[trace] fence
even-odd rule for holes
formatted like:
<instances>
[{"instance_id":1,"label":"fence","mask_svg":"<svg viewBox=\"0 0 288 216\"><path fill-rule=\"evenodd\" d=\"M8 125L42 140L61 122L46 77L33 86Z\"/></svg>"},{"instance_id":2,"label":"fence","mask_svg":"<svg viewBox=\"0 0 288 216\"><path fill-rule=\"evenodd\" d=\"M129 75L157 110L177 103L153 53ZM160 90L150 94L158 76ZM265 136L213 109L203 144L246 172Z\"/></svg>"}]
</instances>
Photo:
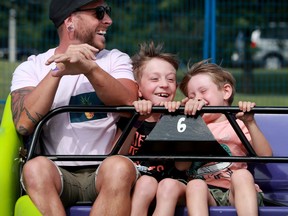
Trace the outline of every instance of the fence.
<instances>
[{"instance_id":1,"label":"fence","mask_svg":"<svg viewBox=\"0 0 288 216\"><path fill-rule=\"evenodd\" d=\"M288 50L288 30L287 21L288 1L284 0L273 1L269 0L246 0L242 1L222 0L140 0L136 1L128 0L106 0L112 7L113 24L107 35L107 48L117 48L131 55L135 53L140 42L153 40L157 42L163 42L168 52L178 53L181 63L181 68L179 74L179 80L185 69L188 61L195 62L205 58L211 58L215 62L230 70L236 76L238 93L262 98L258 105L270 105L273 97L273 106L283 105L287 88L288 78L287 74ZM56 31L48 17L49 2L37 0L13 0L0 2L0 16L1 20L0 39L0 113L2 117L3 105L8 94L13 71L17 65L31 54L37 54L57 45L58 39Z\"/></svg>"}]
</instances>

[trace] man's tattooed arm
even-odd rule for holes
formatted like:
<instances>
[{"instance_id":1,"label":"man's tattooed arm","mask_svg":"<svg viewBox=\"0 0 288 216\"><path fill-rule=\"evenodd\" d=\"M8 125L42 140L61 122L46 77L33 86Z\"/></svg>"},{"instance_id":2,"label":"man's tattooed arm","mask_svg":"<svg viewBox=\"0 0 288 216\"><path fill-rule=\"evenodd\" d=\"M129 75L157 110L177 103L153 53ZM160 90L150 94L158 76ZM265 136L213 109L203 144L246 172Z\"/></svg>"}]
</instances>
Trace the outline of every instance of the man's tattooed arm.
<instances>
[{"instance_id":1,"label":"man's tattooed arm","mask_svg":"<svg viewBox=\"0 0 288 216\"><path fill-rule=\"evenodd\" d=\"M23 135L29 135L29 130L23 125L19 125L19 121L21 117L21 115L25 115L25 118L27 118L32 122L34 126L40 121L43 116L37 112L32 115L29 111L24 105L25 96L30 93L33 89L32 87L27 87L25 88L19 89L14 91L11 93L12 99L12 110L13 120L18 132Z\"/></svg>"}]
</instances>

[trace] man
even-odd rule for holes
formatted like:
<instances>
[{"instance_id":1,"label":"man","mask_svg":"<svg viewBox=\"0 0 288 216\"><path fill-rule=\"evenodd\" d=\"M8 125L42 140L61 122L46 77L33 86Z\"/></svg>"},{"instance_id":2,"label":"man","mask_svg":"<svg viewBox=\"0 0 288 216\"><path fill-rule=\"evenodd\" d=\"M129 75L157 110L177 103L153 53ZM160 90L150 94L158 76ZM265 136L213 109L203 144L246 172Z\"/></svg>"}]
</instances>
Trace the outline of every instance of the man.
<instances>
[{"instance_id":1,"label":"man","mask_svg":"<svg viewBox=\"0 0 288 216\"><path fill-rule=\"evenodd\" d=\"M57 29L60 41L59 46L37 56L31 56L16 69L13 76L11 90L13 119L19 134L28 135L32 133L36 124L50 109L65 105L131 105L137 98L137 87L134 81L130 59L126 54L114 49L110 51L105 49L105 34L112 22L110 15L111 9L103 0L52 0L50 6L50 18ZM91 211L91 215L129 215L131 202L131 189L139 175L130 159L120 156L112 156L105 159L95 172L95 161L93 169L90 162L57 162L57 165L45 157L39 156L30 160L24 165L21 181L24 188L36 206L43 215L65 215L65 207L72 205L78 201L94 201ZM66 113L55 116L44 126L40 144L46 154L106 154L110 151L116 128L115 123L118 119L116 115L110 113L106 115L94 113L90 114Z\"/></svg>"}]
</instances>

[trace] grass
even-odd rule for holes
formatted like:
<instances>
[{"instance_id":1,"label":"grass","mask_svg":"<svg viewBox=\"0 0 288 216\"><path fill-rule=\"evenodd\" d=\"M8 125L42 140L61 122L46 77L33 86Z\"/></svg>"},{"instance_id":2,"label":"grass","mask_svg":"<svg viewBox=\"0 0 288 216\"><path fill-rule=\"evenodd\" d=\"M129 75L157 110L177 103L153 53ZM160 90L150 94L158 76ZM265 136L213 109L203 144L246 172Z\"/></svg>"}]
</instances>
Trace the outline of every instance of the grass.
<instances>
[{"instance_id":1,"label":"grass","mask_svg":"<svg viewBox=\"0 0 288 216\"><path fill-rule=\"evenodd\" d=\"M10 88L12 77L13 72L15 69L19 64L19 62L13 63L7 62L9 61L0 60L0 70L1 68L0 75L0 115L0 123L2 116L4 107L4 103L10 91Z\"/></svg>"},{"instance_id":2,"label":"grass","mask_svg":"<svg viewBox=\"0 0 288 216\"><path fill-rule=\"evenodd\" d=\"M14 63L10 63L7 61L0 61L0 66L1 70L0 75L0 99L4 99L6 98L10 88L12 76L13 72L15 69L19 64L18 62Z\"/></svg>"},{"instance_id":3,"label":"grass","mask_svg":"<svg viewBox=\"0 0 288 216\"><path fill-rule=\"evenodd\" d=\"M252 84L250 88L245 87L245 82L243 78L243 73L242 69L236 68L231 69L226 69L233 74L235 78L237 83L236 90L237 91L233 105L237 105L238 100L245 100L254 101L259 106L283 106L288 107L287 92L288 78L288 67L280 70L274 70L254 69L253 71ZM11 80L13 72L20 62L12 63L7 62L9 61L0 61L0 66L1 70L0 75L0 122L3 113L4 105L3 103L10 91ZM184 75L184 70L180 68L177 79L180 81ZM180 91L178 91L175 100L180 100L184 97Z\"/></svg>"},{"instance_id":4,"label":"grass","mask_svg":"<svg viewBox=\"0 0 288 216\"><path fill-rule=\"evenodd\" d=\"M233 105L237 105L237 102L241 100L243 101L247 101L247 100L256 102L256 105L259 106L279 106L288 107L288 103L287 96L285 95L260 95L242 94L237 94L235 97Z\"/></svg>"}]
</instances>

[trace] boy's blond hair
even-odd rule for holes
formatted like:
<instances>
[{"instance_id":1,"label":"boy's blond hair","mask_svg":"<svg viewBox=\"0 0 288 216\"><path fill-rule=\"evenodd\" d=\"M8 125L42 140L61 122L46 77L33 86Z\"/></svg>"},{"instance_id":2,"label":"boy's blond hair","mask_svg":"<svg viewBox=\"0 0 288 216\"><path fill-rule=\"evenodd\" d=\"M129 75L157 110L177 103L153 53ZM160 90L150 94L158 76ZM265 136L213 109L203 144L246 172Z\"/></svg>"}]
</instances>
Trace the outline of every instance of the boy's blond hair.
<instances>
[{"instance_id":1,"label":"boy's blond hair","mask_svg":"<svg viewBox=\"0 0 288 216\"><path fill-rule=\"evenodd\" d=\"M139 52L132 57L132 63L134 76L136 81L139 82L142 76L142 72L143 68L144 67L146 62L154 58L158 58L168 62L174 67L177 72L179 66L179 62L177 56L173 54L169 53L165 53L163 50L163 44L159 44L155 46L153 41L152 41L148 44L149 43L145 43L139 44L140 48Z\"/></svg>"},{"instance_id":2,"label":"boy's blond hair","mask_svg":"<svg viewBox=\"0 0 288 216\"><path fill-rule=\"evenodd\" d=\"M229 105L232 105L234 99L235 91L236 93L235 86L236 82L235 79L231 73L225 70L220 66L216 64L208 62L210 61L208 60L204 60L200 62L195 63L191 67L189 62L188 64L188 71L184 77L183 78L179 86L180 89L185 96L188 97L188 92L187 85L191 78L196 75L199 74L206 74L210 76L212 80L218 87L220 89L226 84L230 84L232 88L232 93L229 99L228 100Z\"/></svg>"}]
</instances>

